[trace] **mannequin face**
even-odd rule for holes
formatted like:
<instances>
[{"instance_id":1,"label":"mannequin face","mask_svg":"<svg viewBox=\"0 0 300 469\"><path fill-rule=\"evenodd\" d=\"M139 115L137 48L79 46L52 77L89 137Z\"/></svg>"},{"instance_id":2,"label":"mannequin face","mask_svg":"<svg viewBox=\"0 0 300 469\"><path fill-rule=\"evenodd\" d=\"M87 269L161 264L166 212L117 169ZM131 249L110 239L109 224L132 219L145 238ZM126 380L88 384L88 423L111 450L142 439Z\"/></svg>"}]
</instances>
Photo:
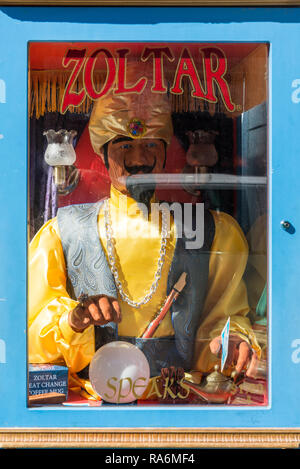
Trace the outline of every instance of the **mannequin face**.
<instances>
[{"instance_id":1,"label":"mannequin face","mask_svg":"<svg viewBox=\"0 0 300 469\"><path fill-rule=\"evenodd\" d=\"M108 170L112 185L121 192L127 195L132 195L127 188L126 181L131 175L152 174L157 174L163 171L165 159L165 145L163 141L159 139L132 139L121 135L116 137L108 143L107 152L109 166Z\"/></svg>"}]
</instances>

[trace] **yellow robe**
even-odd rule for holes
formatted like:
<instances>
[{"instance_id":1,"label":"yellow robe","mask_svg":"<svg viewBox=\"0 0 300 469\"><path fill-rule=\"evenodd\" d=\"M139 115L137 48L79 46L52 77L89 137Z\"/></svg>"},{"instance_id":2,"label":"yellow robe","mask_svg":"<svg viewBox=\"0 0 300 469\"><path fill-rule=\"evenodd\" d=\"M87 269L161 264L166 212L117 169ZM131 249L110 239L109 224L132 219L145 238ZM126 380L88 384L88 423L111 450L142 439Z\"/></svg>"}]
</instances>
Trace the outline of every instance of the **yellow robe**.
<instances>
[{"instance_id":1,"label":"yellow robe","mask_svg":"<svg viewBox=\"0 0 300 469\"><path fill-rule=\"evenodd\" d=\"M92 325L81 333L74 332L68 324L68 312L78 304L68 296L66 288L67 272L62 248L57 220L55 218L44 224L29 245L29 304L28 327L29 363L62 363L67 365L71 373L77 372L84 368L92 359L95 349L94 329ZM247 261L248 251L247 243L241 229L233 218L224 213L212 212L215 223L215 236L212 244L209 266L208 289L201 324L197 333L194 369L208 371L216 360L209 351L209 341L219 335L229 316L231 317L231 331L242 335L259 354L259 348L246 316L249 310L246 288L242 279ZM124 196L112 187L109 202L120 278L127 294L135 301L141 300L152 284L157 267L161 240L159 227L150 223L133 199ZM119 335L140 336L166 298L168 272L172 261L175 245L175 225L171 221L170 236L167 243L166 256L158 287L150 302L138 309L133 308L119 299L122 312L122 321L119 325ZM169 312L155 333L155 338L174 334ZM104 251L107 253L103 210L98 215L98 227ZM127 204L127 215L124 214L124 204Z\"/></svg>"}]
</instances>

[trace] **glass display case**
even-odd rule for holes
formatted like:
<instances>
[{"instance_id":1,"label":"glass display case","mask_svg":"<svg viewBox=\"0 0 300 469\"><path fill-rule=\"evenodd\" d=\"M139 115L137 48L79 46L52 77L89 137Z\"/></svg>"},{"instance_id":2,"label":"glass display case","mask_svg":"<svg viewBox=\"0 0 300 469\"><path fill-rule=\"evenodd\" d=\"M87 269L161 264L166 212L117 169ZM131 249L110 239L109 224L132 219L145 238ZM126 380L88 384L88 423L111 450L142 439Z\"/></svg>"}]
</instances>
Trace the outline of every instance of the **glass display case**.
<instances>
[{"instance_id":1,"label":"glass display case","mask_svg":"<svg viewBox=\"0 0 300 469\"><path fill-rule=\"evenodd\" d=\"M70 406L75 393L106 406L106 400L116 403L152 401L158 405L173 403L196 405L267 405L267 209L268 43L90 43L30 42L29 47L29 124L30 217L28 341L33 378L41 374L40 365L61 365L69 368L70 380L64 403ZM130 361L123 360L123 368L111 364L108 371L105 364L115 354L118 363L128 347L141 355L149 369L129 373ZM42 390L42 381L29 383L29 404L49 403L57 389L55 380ZM84 221L95 211L95 234L87 236L92 226ZM222 341L221 333L229 320L227 347ZM135 380L140 380L137 392L132 393ZM221 351L227 356L221 364ZM108 290L104 282L113 284ZM64 397L56 393L60 403Z\"/></svg>"},{"instance_id":2,"label":"glass display case","mask_svg":"<svg viewBox=\"0 0 300 469\"><path fill-rule=\"evenodd\" d=\"M5 446L51 446L131 447L298 446L300 433L298 404L299 378L299 253L298 138L300 73L298 64L300 8L269 7L142 6L100 6L93 6L13 6L8 0L0 9L1 52L0 71L0 189L2 214L0 288L1 327L0 332L0 443Z\"/></svg>"}]
</instances>

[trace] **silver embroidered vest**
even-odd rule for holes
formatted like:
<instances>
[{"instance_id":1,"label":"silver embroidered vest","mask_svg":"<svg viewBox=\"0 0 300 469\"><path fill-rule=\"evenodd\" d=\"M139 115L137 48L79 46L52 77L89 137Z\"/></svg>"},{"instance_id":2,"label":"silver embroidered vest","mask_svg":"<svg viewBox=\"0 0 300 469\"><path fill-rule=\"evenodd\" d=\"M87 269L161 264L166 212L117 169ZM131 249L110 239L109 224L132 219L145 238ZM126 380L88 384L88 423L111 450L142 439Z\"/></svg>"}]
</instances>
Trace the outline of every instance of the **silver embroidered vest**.
<instances>
[{"instance_id":1,"label":"silver embroidered vest","mask_svg":"<svg viewBox=\"0 0 300 469\"><path fill-rule=\"evenodd\" d=\"M212 214L206 210L204 221L205 234L202 249L186 249L186 238L177 238L174 255L168 277L168 294L182 273L187 272L187 284L178 298L171 307L172 323L176 335L169 337L146 339L118 336L116 323L109 323L106 327L95 326L96 349L108 342L114 340L125 340L138 346L145 354L150 365L151 376L159 376L161 368L172 366L183 367L186 371L191 367L193 356L195 334L200 323L207 285L210 252L215 230ZM103 294L112 297L118 297L113 277L100 241L97 220L103 201L92 204L83 204L64 207L59 209L57 216L62 245L66 263L68 276L68 289L70 296L76 299L83 293L89 295ZM84 371L82 376L88 375Z\"/></svg>"}]
</instances>

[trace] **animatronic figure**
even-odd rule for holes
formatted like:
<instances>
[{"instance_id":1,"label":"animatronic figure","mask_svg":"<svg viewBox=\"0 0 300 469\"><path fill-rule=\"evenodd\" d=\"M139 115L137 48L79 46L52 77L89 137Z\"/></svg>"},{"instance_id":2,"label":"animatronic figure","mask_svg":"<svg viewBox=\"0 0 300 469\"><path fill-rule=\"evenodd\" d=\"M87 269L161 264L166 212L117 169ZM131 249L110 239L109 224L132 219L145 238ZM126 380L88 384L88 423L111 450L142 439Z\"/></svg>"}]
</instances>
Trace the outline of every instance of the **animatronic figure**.
<instances>
[{"instance_id":1,"label":"animatronic figure","mask_svg":"<svg viewBox=\"0 0 300 469\"><path fill-rule=\"evenodd\" d=\"M166 159L166 150L173 132L169 105L165 95L145 92L140 94L108 94L96 102L89 123L90 138L95 152L105 161L111 180L110 198L91 204L82 204L60 208L56 217L45 224L36 235L30 245L29 272L29 361L36 363L65 363L72 372L78 373L88 366L97 348L111 340L125 340L137 345L145 354L149 362L152 376L159 375L162 368L174 366L190 370L211 371L216 363L221 344L220 334L229 316L231 320L229 359L239 371L248 367L248 376L254 373L260 351L246 315L249 310L246 290L242 278L247 261L248 249L243 233L235 220L225 213L204 210L204 244L195 248L189 246L184 231L180 237L173 216L168 227L162 211L156 221L150 215L151 204L158 202L155 197L155 186L135 183L135 177L146 174L152 176L163 173ZM143 333L162 306L168 294L183 272L187 274L185 287L151 338L142 338Z\"/></svg>"}]
</instances>

